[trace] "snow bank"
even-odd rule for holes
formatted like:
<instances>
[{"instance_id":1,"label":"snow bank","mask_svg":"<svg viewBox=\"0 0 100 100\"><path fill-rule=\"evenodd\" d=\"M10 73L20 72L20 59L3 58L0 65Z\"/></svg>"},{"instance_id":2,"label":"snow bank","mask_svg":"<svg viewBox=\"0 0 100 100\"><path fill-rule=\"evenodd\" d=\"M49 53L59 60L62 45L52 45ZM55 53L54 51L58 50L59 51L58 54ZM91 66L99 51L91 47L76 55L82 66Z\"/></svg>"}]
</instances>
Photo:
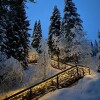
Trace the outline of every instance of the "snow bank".
<instances>
[{"instance_id":1,"label":"snow bank","mask_svg":"<svg viewBox=\"0 0 100 100\"><path fill-rule=\"evenodd\" d=\"M9 58L7 58L7 56L3 53L0 52L1 56L0 54L0 93L2 90L2 92L6 90L9 90L10 88L10 90L15 87L19 85L21 83L23 74L23 70L21 65L20 62L19 62L15 59L13 57Z\"/></svg>"},{"instance_id":2,"label":"snow bank","mask_svg":"<svg viewBox=\"0 0 100 100\"><path fill-rule=\"evenodd\" d=\"M24 71L23 80L23 87L28 87L32 85L36 84L42 81L43 81L44 75L44 71L42 67L43 66L39 66L36 64L29 64L28 68L29 69ZM59 70L55 69L50 66L45 66L49 69L47 70L46 71L46 78L48 78L60 72Z\"/></svg>"},{"instance_id":3,"label":"snow bank","mask_svg":"<svg viewBox=\"0 0 100 100\"><path fill-rule=\"evenodd\" d=\"M66 88L58 90L55 91L50 93L39 99L40 100L100 100L100 77L97 76L99 75L95 75L93 76L88 76L80 80L78 84L70 88Z\"/></svg>"}]
</instances>

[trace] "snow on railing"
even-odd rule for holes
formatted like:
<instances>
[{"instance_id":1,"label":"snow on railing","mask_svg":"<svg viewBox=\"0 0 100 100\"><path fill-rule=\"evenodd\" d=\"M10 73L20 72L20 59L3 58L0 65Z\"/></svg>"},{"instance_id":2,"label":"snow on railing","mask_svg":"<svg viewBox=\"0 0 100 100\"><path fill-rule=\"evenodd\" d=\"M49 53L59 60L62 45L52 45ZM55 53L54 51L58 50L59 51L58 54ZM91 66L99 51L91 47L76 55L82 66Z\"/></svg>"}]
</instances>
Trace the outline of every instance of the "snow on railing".
<instances>
[{"instance_id":1,"label":"snow on railing","mask_svg":"<svg viewBox=\"0 0 100 100\"><path fill-rule=\"evenodd\" d=\"M79 67L79 68L84 70L84 74L87 75L88 75L88 71L90 75L90 68L82 65L77 65L69 63L65 63L64 61L64 63L60 61L59 62L55 59L51 59L51 66L57 69L64 70L71 68L72 66L76 66ZM58 66L58 62L59 64L59 69Z\"/></svg>"},{"instance_id":2,"label":"snow on railing","mask_svg":"<svg viewBox=\"0 0 100 100\"><path fill-rule=\"evenodd\" d=\"M5 100L29 100L33 99L31 100L36 100L47 93L51 91L55 90L59 88L67 87L74 83L85 76L85 75L90 74L90 72L89 68L78 65L79 66L74 66L70 64L66 64L66 66L70 66L70 68L63 71L43 81L37 84L32 86L17 93L9 97L4 99Z\"/></svg>"}]
</instances>

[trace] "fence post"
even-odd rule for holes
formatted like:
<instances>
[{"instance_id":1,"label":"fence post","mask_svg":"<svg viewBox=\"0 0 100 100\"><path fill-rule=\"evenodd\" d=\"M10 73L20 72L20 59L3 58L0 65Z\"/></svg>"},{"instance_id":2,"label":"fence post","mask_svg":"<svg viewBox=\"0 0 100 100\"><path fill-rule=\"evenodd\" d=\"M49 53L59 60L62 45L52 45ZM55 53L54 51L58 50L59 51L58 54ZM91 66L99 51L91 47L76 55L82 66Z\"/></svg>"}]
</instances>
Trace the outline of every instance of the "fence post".
<instances>
[{"instance_id":1,"label":"fence post","mask_svg":"<svg viewBox=\"0 0 100 100\"><path fill-rule=\"evenodd\" d=\"M57 90L59 87L59 79L57 74Z\"/></svg>"},{"instance_id":2,"label":"fence post","mask_svg":"<svg viewBox=\"0 0 100 100\"><path fill-rule=\"evenodd\" d=\"M90 76L90 69L88 69L89 73Z\"/></svg>"},{"instance_id":3,"label":"fence post","mask_svg":"<svg viewBox=\"0 0 100 100\"><path fill-rule=\"evenodd\" d=\"M32 90L30 89L28 98L26 99L31 100L32 98Z\"/></svg>"},{"instance_id":4,"label":"fence post","mask_svg":"<svg viewBox=\"0 0 100 100\"><path fill-rule=\"evenodd\" d=\"M77 75L79 79L79 74L77 64L76 66L77 74Z\"/></svg>"},{"instance_id":5,"label":"fence post","mask_svg":"<svg viewBox=\"0 0 100 100\"><path fill-rule=\"evenodd\" d=\"M85 73L83 68L82 67L83 75L84 77L85 75Z\"/></svg>"}]
</instances>

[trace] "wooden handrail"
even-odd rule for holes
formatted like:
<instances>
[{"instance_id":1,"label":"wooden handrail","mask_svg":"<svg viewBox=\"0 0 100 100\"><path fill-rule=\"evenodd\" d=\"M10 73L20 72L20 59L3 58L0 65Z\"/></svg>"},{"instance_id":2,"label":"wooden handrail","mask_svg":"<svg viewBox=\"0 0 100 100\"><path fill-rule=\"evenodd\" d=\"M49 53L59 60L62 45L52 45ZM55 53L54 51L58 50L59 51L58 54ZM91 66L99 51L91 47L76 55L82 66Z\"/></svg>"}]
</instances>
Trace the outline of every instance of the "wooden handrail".
<instances>
[{"instance_id":1,"label":"wooden handrail","mask_svg":"<svg viewBox=\"0 0 100 100\"><path fill-rule=\"evenodd\" d=\"M7 100L17 95L21 94L21 93L26 91L36 86L37 86L42 83L49 80L50 79L55 77L56 76L60 75L62 73L66 72L66 71L71 69L75 67L71 67L71 68L65 70L61 72L60 72L57 74L43 81L41 81L41 82L34 85L23 90L9 97L3 100Z\"/></svg>"},{"instance_id":2,"label":"wooden handrail","mask_svg":"<svg viewBox=\"0 0 100 100\"><path fill-rule=\"evenodd\" d=\"M43 81L32 86L21 91L17 93L12 95L12 96L6 98L3 100L8 100L14 97L15 97L20 94L25 92L26 91L30 90L36 86L37 86L53 78L57 77L58 79L58 76L65 72L71 70L69 69L79 68L80 66L79 65L75 66L73 66L70 64L65 64L68 65L72 66L72 67L61 72L60 72L57 74ZM87 68L89 67L84 67ZM82 65L81 67L83 67ZM78 68L78 66L79 66L79 67ZM58 81L58 80L57 79L57 81Z\"/></svg>"}]
</instances>

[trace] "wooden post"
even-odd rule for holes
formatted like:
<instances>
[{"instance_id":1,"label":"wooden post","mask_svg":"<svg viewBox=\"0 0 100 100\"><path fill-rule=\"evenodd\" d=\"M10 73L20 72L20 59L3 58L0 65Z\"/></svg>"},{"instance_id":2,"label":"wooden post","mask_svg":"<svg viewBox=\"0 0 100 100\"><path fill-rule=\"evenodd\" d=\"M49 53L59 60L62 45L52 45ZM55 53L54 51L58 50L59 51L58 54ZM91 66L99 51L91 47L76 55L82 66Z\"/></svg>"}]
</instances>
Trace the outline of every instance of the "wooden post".
<instances>
[{"instance_id":1,"label":"wooden post","mask_svg":"<svg viewBox=\"0 0 100 100\"><path fill-rule=\"evenodd\" d=\"M83 68L82 67L83 75L84 77L85 75L85 73Z\"/></svg>"},{"instance_id":2,"label":"wooden post","mask_svg":"<svg viewBox=\"0 0 100 100\"><path fill-rule=\"evenodd\" d=\"M59 87L59 83L58 74L57 77L57 90Z\"/></svg>"},{"instance_id":3,"label":"wooden post","mask_svg":"<svg viewBox=\"0 0 100 100\"><path fill-rule=\"evenodd\" d=\"M77 64L76 66L77 74L77 75L79 79L79 74Z\"/></svg>"},{"instance_id":4,"label":"wooden post","mask_svg":"<svg viewBox=\"0 0 100 100\"><path fill-rule=\"evenodd\" d=\"M89 73L90 76L90 69L88 69Z\"/></svg>"},{"instance_id":5,"label":"wooden post","mask_svg":"<svg viewBox=\"0 0 100 100\"><path fill-rule=\"evenodd\" d=\"M32 98L32 90L30 89L29 93L27 94L29 94L27 98L29 100L33 99Z\"/></svg>"}]
</instances>

